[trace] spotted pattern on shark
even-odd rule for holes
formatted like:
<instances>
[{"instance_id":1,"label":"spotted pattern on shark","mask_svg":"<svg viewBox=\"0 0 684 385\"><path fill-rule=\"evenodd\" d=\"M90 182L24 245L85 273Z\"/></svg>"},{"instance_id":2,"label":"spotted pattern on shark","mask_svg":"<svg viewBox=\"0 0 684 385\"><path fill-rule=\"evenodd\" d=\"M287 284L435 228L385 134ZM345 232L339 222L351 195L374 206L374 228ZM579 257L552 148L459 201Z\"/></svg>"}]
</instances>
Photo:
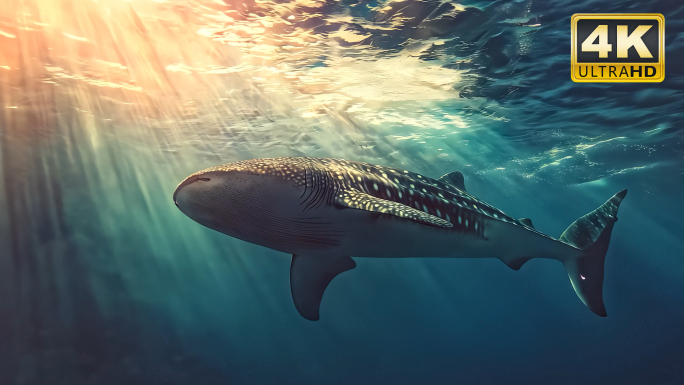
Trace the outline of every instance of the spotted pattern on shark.
<instances>
[{"instance_id":1,"label":"spotted pattern on shark","mask_svg":"<svg viewBox=\"0 0 684 385\"><path fill-rule=\"evenodd\" d=\"M335 174L338 179L348 187L359 190L378 198L394 201L412 207L448 221L454 225L455 230L471 233L482 237L487 220L496 220L513 224L527 229L542 236L553 239L503 212L487 203L448 183L405 170L340 159L320 158L309 158L320 161L321 165Z\"/></svg>"},{"instance_id":2,"label":"spotted pattern on shark","mask_svg":"<svg viewBox=\"0 0 684 385\"><path fill-rule=\"evenodd\" d=\"M301 206L306 210L312 209L324 204L335 204L335 198L345 191L357 191L385 201L398 203L433 216L452 225L454 231L484 237L485 229L489 220L496 220L520 226L545 237L550 238L464 191L448 183L405 170L340 159L303 157L248 160L215 167L201 171L236 171L259 175L268 175L280 177L303 189ZM418 218L420 215L404 215L408 218ZM433 220L430 224L444 225L439 221ZM356 200L362 200L361 196L357 195ZM378 207L379 211L390 210ZM371 204L369 199L363 205ZM386 207L396 207L392 205L382 205Z\"/></svg>"}]
</instances>

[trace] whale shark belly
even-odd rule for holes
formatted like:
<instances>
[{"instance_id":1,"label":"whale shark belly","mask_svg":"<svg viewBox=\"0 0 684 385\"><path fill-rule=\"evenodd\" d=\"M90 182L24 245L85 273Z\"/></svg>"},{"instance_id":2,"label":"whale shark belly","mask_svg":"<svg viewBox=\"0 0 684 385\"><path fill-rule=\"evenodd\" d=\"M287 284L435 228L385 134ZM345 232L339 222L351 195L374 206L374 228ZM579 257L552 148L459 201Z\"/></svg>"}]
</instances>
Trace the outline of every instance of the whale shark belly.
<instances>
[{"instance_id":1,"label":"whale shark belly","mask_svg":"<svg viewBox=\"0 0 684 385\"><path fill-rule=\"evenodd\" d=\"M519 257L563 259L576 254L577 250L561 242L540 236L521 227L495 220L487 221L483 238L479 237L450 228L443 228L426 225L388 215L371 213L359 210L329 208L330 212L326 215L334 222L341 235L339 244L333 248L336 253L358 257L385 258L413 258L417 257L446 258L498 258L503 259Z\"/></svg>"},{"instance_id":2,"label":"whale shark belly","mask_svg":"<svg viewBox=\"0 0 684 385\"><path fill-rule=\"evenodd\" d=\"M333 222L343 235L340 239L340 245L334 248L336 253L358 257L387 258L423 257L466 258L488 256L489 241L469 235L460 234L452 229L435 227L388 215L367 212L362 210L338 209L332 208L328 215L334 218Z\"/></svg>"}]
</instances>

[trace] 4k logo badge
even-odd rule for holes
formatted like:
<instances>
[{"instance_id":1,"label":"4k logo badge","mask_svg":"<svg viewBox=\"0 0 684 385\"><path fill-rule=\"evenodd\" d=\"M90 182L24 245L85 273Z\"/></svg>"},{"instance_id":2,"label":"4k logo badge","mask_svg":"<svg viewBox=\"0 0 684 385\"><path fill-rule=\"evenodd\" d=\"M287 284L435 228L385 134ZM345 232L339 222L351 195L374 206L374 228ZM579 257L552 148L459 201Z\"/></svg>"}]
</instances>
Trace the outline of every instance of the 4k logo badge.
<instances>
[{"instance_id":1,"label":"4k logo badge","mask_svg":"<svg viewBox=\"0 0 684 385\"><path fill-rule=\"evenodd\" d=\"M571 21L572 45L571 52L572 70L571 77L574 82L662 82L665 76L664 49L664 18L662 14L574 14Z\"/></svg>"}]
</instances>

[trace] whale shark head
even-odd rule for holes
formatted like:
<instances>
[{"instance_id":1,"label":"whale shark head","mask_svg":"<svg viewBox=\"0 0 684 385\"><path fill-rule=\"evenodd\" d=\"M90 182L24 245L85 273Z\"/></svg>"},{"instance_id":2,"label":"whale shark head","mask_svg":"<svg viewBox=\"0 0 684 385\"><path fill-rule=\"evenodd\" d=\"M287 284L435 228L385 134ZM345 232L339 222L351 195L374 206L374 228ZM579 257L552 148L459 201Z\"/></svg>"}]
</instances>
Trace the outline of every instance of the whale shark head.
<instances>
[{"instance_id":1,"label":"whale shark head","mask_svg":"<svg viewBox=\"0 0 684 385\"><path fill-rule=\"evenodd\" d=\"M263 220L260 216L270 216L274 214L280 214L299 205L300 187L305 184L305 171L303 165L278 159L257 159L208 168L192 174L179 184L174 193L173 198L175 203L181 211L192 219L204 225L222 231L231 229L231 225L257 218Z\"/></svg>"},{"instance_id":2,"label":"whale shark head","mask_svg":"<svg viewBox=\"0 0 684 385\"><path fill-rule=\"evenodd\" d=\"M180 183L173 194L173 199L177 207L186 215L200 224L233 237L279 250L289 252L298 245L313 243L328 242L321 239L303 239L306 233L300 230L302 226L312 226L311 220L302 204L307 182L308 162L282 158L274 159L257 159L239 162L213 167L194 173Z\"/></svg>"}]
</instances>

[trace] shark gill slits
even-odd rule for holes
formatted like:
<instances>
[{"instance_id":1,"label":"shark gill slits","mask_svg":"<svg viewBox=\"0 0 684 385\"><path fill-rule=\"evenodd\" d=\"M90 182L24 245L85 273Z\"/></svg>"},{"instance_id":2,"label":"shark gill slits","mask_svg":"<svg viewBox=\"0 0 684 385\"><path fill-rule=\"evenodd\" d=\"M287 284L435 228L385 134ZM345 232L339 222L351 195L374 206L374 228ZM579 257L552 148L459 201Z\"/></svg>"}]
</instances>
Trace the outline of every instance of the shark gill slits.
<instances>
[{"instance_id":1,"label":"shark gill slits","mask_svg":"<svg viewBox=\"0 0 684 385\"><path fill-rule=\"evenodd\" d=\"M501 221L507 220L505 215L448 184L403 170L335 160L321 160L309 158L307 170L312 174L290 170L292 177L303 178L303 184L306 184L304 196L308 198L305 206L313 208L349 190L369 194L368 199L362 198L363 194L342 195L344 201L360 207L376 208L372 211L393 210L400 216L414 218L417 214L412 211L404 212L401 208L405 205L426 214L432 215L453 224L453 230L477 236L483 236L486 218L495 218ZM377 207L371 197L393 202L397 207L384 203Z\"/></svg>"}]
</instances>

